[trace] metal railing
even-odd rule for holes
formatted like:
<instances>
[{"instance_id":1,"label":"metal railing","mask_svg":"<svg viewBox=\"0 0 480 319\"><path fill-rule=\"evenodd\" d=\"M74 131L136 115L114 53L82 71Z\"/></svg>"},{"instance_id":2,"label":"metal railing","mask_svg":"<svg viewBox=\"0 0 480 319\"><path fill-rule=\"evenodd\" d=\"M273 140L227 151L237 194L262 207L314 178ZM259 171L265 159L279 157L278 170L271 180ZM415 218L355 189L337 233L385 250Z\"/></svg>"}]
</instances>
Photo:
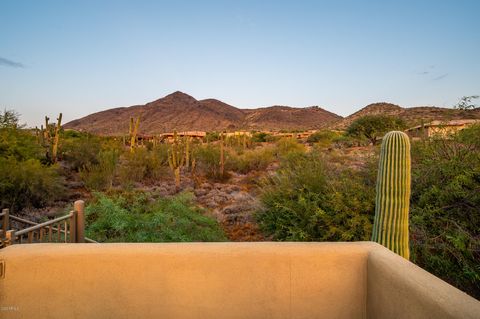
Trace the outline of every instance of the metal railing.
<instances>
[{"instance_id":1,"label":"metal railing","mask_svg":"<svg viewBox=\"0 0 480 319\"><path fill-rule=\"evenodd\" d=\"M9 209L3 209L0 215L0 221L2 225L0 232L0 247L5 247L14 244L37 243L48 242L81 243L85 242L94 243L98 242L85 237L84 232L85 228L84 209L84 202L80 200L74 203L74 209L66 215L41 223L37 223L9 214ZM10 229L10 220L28 226L18 230Z\"/></svg>"}]
</instances>

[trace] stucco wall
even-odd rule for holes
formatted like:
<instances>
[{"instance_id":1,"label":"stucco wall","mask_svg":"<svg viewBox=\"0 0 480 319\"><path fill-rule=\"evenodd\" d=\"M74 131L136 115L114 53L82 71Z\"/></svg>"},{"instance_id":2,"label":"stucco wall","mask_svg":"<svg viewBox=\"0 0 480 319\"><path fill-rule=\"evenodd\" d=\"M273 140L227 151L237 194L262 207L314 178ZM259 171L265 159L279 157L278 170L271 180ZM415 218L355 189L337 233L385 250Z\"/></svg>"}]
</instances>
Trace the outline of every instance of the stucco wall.
<instances>
[{"instance_id":1,"label":"stucco wall","mask_svg":"<svg viewBox=\"0 0 480 319\"><path fill-rule=\"evenodd\" d=\"M0 313L8 318L226 318L366 318L366 260L368 244L262 243L225 243L195 244L56 244L16 245L0 250L0 258L6 262L5 278L0 280L0 306L17 306L17 310Z\"/></svg>"},{"instance_id":2,"label":"stucco wall","mask_svg":"<svg viewBox=\"0 0 480 319\"><path fill-rule=\"evenodd\" d=\"M46 244L16 245L0 250L0 260L5 261L5 276L0 281L0 318L250 318L413 318L433 314L437 318L474 318L480 311L478 302L378 245L372 243L190 243L186 244ZM442 304L437 297L437 287L443 289L440 296L453 296L451 302ZM437 307L449 307L450 310L432 311ZM420 287L428 282L427 289Z\"/></svg>"},{"instance_id":3,"label":"stucco wall","mask_svg":"<svg viewBox=\"0 0 480 319\"><path fill-rule=\"evenodd\" d=\"M412 319L419 318L460 318L464 319L473 318L480 318L480 302L392 252L379 245L370 249L367 266L368 272L367 278L368 286L367 309L368 317L372 319L394 318L407 318Z\"/></svg>"}]
</instances>

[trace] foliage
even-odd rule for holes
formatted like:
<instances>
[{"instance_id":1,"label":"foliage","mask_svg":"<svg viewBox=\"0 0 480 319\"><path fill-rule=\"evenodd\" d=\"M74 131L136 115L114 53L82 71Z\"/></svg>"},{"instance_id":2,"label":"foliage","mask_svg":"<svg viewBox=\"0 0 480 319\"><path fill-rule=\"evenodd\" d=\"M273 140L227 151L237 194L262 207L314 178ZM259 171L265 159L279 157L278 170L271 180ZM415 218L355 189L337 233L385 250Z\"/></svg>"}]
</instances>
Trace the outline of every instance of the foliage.
<instances>
[{"instance_id":1,"label":"foliage","mask_svg":"<svg viewBox=\"0 0 480 319\"><path fill-rule=\"evenodd\" d=\"M220 146L212 143L211 143L198 146L195 151L195 156L197 160L198 171L203 172L207 177L215 180L219 180L227 178L227 174L222 175L220 169ZM225 161L228 166L230 162L229 154L226 151L225 155L226 157Z\"/></svg>"},{"instance_id":2,"label":"foliage","mask_svg":"<svg viewBox=\"0 0 480 319\"><path fill-rule=\"evenodd\" d=\"M15 129L19 128L19 120L20 114L13 110L8 110L4 109L3 114L0 113L0 129Z\"/></svg>"},{"instance_id":3,"label":"foliage","mask_svg":"<svg viewBox=\"0 0 480 319\"><path fill-rule=\"evenodd\" d=\"M480 227L480 160L480 126L477 125L464 130L448 139L435 139L414 143L413 158L411 221L412 261L429 271L454 285L476 297L480 297Z\"/></svg>"},{"instance_id":4,"label":"foliage","mask_svg":"<svg viewBox=\"0 0 480 319\"><path fill-rule=\"evenodd\" d=\"M364 137L353 137L347 134L340 134L332 139L332 142L335 148L339 149L344 148L349 148L357 146L366 146L371 143L370 142L369 140Z\"/></svg>"},{"instance_id":5,"label":"foliage","mask_svg":"<svg viewBox=\"0 0 480 319\"><path fill-rule=\"evenodd\" d=\"M478 95L475 95L471 96L466 96L462 97L458 103L454 106L454 108L462 110L470 110L479 108L480 106L477 105L472 102L474 100L480 98L480 96Z\"/></svg>"},{"instance_id":6,"label":"foliage","mask_svg":"<svg viewBox=\"0 0 480 319\"><path fill-rule=\"evenodd\" d=\"M264 179L261 186L262 192L261 198L264 208L255 215L263 231L274 239L279 240L308 241L337 241L368 240L371 230L371 222L374 206L374 179L372 175L333 165L327 158L317 152L313 152L305 154L292 152L283 160L280 168L274 176Z\"/></svg>"},{"instance_id":7,"label":"foliage","mask_svg":"<svg viewBox=\"0 0 480 319\"><path fill-rule=\"evenodd\" d=\"M235 154L230 153L230 159L228 169L245 174L253 170L259 171L267 168L275 159L274 148L269 146L265 146L254 149L244 151L242 154L236 156Z\"/></svg>"},{"instance_id":8,"label":"foliage","mask_svg":"<svg viewBox=\"0 0 480 319\"><path fill-rule=\"evenodd\" d=\"M9 207L15 210L20 210L26 207L40 207L50 204L54 201L63 197L65 189L64 190L63 181L58 172L58 167L54 166L46 166L41 163L45 160L42 153L42 148L38 144L34 135L28 130L21 129L18 123L18 114L13 111L4 111L4 115L0 115L0 202L0 207Z\"/></svg>"},{"instance_id":9,"label":"foliage","mask_svg":"<svg viewBox=\"0 0 480 319\"><path fill-rule=\"evenodd\" d=\"M378 138L382 136L389 131L396 130L403 130L406 126L405 122L401 119L396 117L381 115L367 115L357 119L351 123L347 130L347 134L353 137L364 137L371 141L374 146L377 142Z\"/></svg>"},{"instance_id":10,"label":"foliage","mask_svg":"<svg viewBox=\"0 0 480 319\"><path fill-rule=\"evenodd\" d=\"M16 160L21 161L29 159L35 159L42 160L44 159L41 146L36 142L36 138L31 134L25 130L14 128L0 128L0 157L4 158L9 157L14 157Z\"/></svg>"},{"instance_id":11,"label":"foliage","mask_svg":"<svg viewBox=\"0 0 480 319\"><path fill-rule=\"evenodd\" d=\"M193 205L191 194L183 193L171 198L163 198L150 202L145 193L135 193L110 196L96 193L94 202L90 203L86 208L87 222L86 235L101 242L181 242L204 241L223 241L227 239L214 218L203 215L201 210Z\"/></svg>"},{"instance_id":12,"label":"foliage","mask_svg":"<svg viewBox=\"0 0 480 319\"><path fill-rule=\"evenodd\" d=\"M0 157L0 207L9 207L14 210L20 210L26 207L43 207L62 197L65 191L62 178L59 176L57 166L52 166L48 167L41 164L39 160L33 158L20 161L14 157Z\"/></svg>"},{"instance_id":13,"label":"foliage","mask_svg":"<svg viewBox=\"0 0 480 319\"><path fill-rule=\"evenodd\" d=\"M293 138L283 137L276 142L276 155L280 157L285 156L286 156L291 153L296 153L300 154L305 153L306 149L304 145L299 143L297 139Z\"/></svg>"},{"instance_id":14,"label":"foliage","mask_svg":"<svg viewBox=\"0 0 480 319\"><path fill-rule=\"evenodd\" d=\"M102 142L100 138L87 134L82 134L84 133L66 131L61 141L61 146L60 144L61 151L60 158L64 160L74 171L79 171L84 167L98 164L98 155L102 149Z\"/></svg>"},{"instance_id":15,"label":"foliage","mask_svg":"<svg viewBox=\"0 0 480 319\"><path fill-rule=\"evenodd\" d=\"M80 176L84 183L87 189L92 190L106 190L112 187L117 165L118 160L119 156L117 150L108 150L100 152L98 156L98 164L89 163L84 166L80 171Z\"/></svg>"},{"instance_id":16,"label":"foliage","mask_svg":"<svg viewBox=\"0 0 480 319\"><path fill-rule=\"evenodd\" d=\"M252 141L258 143L260 143L267 142L267 141L269 134L268 134L264 132L254 132L252 136Z\"/></svg>"},{"instance_id":17,"label":"foliage","mask_svg":"<svg viewBox=\"0 0 480 319\"><path fill-rule=\"evenodd\" d=\"M323 130L314 133L308 137L307 142L312 144L315 143L320 146L323 147L328 147L332 144L334 139L340 135L339 133L333 131L327 130Z\"/></svg>"},{"instance_id":18,"label":"foliage","mask_svg":"<svg viewBox=\"0 0 480 319\"><path fill-rule=\"evenodd\" d=\"M220 138L220 133L216 132L207 132L205 138L207 142L211 142L218 141Z\"/></svg>"}]
</instances>

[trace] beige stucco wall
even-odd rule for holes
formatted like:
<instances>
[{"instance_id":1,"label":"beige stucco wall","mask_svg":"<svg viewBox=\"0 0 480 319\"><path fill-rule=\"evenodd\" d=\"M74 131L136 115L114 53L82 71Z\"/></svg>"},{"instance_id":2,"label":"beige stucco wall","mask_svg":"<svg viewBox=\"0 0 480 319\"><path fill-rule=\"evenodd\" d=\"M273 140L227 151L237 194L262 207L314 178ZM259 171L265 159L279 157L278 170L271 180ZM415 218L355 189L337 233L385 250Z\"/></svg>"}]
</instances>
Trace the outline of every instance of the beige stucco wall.
<instances>
[{"instance_id":1,"label":"beige stucco wall","mask_svg":"<svg viewBox=\"0 0 480 319\"><path fill-rule=\"evenodd\" d=\"M368 294L367 301L367 309L368 317L372 319L394 318L433 318L437 319L444 318L480 318L480 302L392 252L379 245L370 249L367 265L368 272L367 287Z\"/></svg>"},{"instance_id":2,"label":"beige stucco wall","mask_svg":"<svg viewBox=\"0 0 480 319\"><path fill-rule=\"evenodd\" d=\"M366 318L366 253L365 244L352 244L238 243L194 244L57 244L15 245L0 251L0 258L6 262L5 278L0 281L0 306L18 306L18 311L2 312L10 318L321 318Z\"/></svg>"},{"instance_id":3,"label":"beige stucco wall","mask_svg":"<svg viewBox=\"0 0 480 319\"><path fill-rule=\"evenodd\" d=\"M411 314L435 314L435 318L450 318L451 313L459 318L473 318L480 313L480 306L478 302L378 245L373 243L191 243L187 244L46 244L16 245L0 250L0 260L5 261L5 276L0 281L0 318L229 318L415 318ZM436 290L422 290L419 286L432 281L434 287L443 289L441 296L453 296L449 303L439 304ZM432 309L446 306L452 310L432 311ZM411 310L404 310L411 300Z\"/></svg>"}]
</instances>

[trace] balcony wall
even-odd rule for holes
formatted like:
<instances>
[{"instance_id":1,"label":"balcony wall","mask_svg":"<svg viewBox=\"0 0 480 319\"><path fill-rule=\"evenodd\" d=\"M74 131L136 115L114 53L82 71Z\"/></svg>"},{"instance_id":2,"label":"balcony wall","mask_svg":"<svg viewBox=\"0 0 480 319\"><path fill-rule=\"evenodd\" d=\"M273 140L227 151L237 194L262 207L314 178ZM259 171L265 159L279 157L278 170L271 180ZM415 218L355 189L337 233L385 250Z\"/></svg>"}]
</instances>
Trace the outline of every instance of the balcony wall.
<instances>
[{"instance_id":1,"label":"balcony wall","mask_svg":"<svg viewBox=\"0 0 480 319\"><path fill-rule=\"evenodd\" d=\"M0 250L0 258L4 263L4 276L0 281L0 318L236 318L480 318L480 303L472 298L377 244L365 242L353 243L208 243L166 244L44 244L16 245Z\"/></svg>"}]
</instances>

